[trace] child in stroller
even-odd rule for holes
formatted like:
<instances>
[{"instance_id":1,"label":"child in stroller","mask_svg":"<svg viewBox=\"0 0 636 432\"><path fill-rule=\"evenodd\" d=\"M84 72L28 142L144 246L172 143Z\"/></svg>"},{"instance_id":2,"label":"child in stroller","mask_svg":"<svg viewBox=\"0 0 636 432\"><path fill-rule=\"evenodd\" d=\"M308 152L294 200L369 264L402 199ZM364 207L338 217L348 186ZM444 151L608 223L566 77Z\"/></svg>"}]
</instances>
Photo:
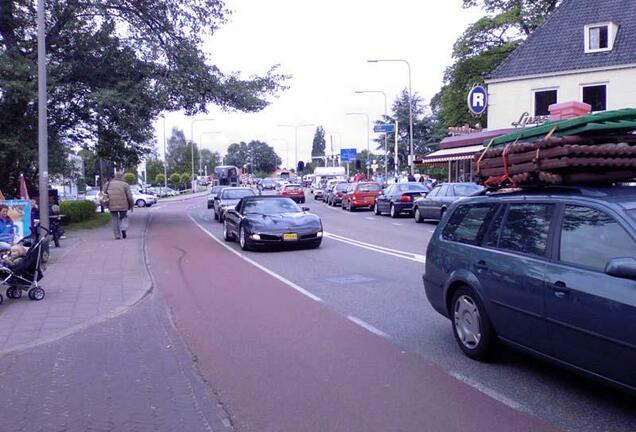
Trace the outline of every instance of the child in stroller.
<instances>
[{"instance_id":1,"label":"child in stroller","mask_svg":"<svg viewBox=\"0 0 636 432\"><path fill-rule=\"evenodd\" d=\"M43 253L45 249L46 236L34 242L31 238L22 239L18 244L12 245L10 251L0 258L0 286L7 287L6 292L7 298L17 299L22 296L22 291L27 291L28 295L31 300L42 300L45 295L45 291L40 287L38 283L43 277ZM0 303L2 303L2 297L0 294Z\"/></svg>"}]
</instances>

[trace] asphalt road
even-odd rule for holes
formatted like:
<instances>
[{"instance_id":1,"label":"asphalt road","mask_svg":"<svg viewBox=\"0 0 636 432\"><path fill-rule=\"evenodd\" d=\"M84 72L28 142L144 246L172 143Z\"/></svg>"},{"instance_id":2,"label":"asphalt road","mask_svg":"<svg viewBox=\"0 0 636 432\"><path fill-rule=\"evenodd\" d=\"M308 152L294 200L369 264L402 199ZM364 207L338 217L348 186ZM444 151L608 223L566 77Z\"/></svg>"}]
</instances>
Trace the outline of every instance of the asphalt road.
<instances>
[{"instance_id":1,"label":"asphalt road","mask_svg":"<svg viewBox=\"0 0 636 432\"><path fill-rule=\"evenodd\" d=\"M430 362L443 370L449 376L512 409L570 431L633 431L636 427L636 412L632 397L530 357L504 350L496 363L487 364L475 362L464 357L453 339L450 323L431 308L426 300L421 281L427 243L435 228L434 224L416 224L410 217L394 218L374 216L371 211L346 212L338 208L330 208L315 200L307 192L307 206L322 218L327 235L320 249L276 252L249 252L242 255L247 259L291 283L296 288L319 300L330 310L375 334L406 353L413 353L424 364ZM184 210L192 217L179 223L197 222L198 228L221 240L222 225L213 220L211 211L206 209L204 201L195 201ZM238 244L230 244L230 248L238 252ZM176 210L164 207L162 211L172 213Z\"/></svg>"}]
</instances>

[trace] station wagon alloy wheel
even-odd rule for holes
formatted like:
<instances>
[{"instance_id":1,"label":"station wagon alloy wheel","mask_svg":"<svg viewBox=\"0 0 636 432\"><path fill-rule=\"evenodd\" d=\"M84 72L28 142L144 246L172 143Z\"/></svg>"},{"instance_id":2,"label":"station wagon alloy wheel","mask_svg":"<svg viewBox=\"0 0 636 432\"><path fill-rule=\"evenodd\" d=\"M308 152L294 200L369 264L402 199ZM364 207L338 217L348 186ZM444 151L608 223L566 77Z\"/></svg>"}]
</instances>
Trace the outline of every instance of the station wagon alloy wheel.
<instances>
[{"instance_id":1,"label":"station wagon alloy wheel","mask_svg":"<svg viewBox=\"0 0 636 432\"><path fill-rule=\"evenodd\" d=\"M475 349L481 341L480 318L479 310L473 300L468 295L461 295L456 301L454 308L454 316L456 333L460 341L469 349Z\"/></svg>"},{"instance_id":2,"label":"station wagon alloy wheel","mask_svg":"<svg viewBox=\"0 0 636 432\"><path fill-rule=\"evenodd\" d=\"M489 361L494 351L496 344L496 335L489 318L479 298L472 288L464 286L455 291L450 306L450 314L454 335L457 342L464 354L473 359L481 361Z\"/></svg>"}]
</instances>

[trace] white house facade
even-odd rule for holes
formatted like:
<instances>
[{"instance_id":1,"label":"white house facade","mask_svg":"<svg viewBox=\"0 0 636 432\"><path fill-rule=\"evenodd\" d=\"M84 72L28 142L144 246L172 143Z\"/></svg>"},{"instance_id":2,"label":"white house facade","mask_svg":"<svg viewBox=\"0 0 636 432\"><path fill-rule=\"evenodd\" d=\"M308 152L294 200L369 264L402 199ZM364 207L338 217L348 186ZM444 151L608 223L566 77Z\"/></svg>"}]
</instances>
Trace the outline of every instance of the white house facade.
<instances>
[{"instance_id":1,"label":"white house facade","mask_svg":"<svg viewBox=\"0 0 636 432\"><path fill-rule=\"evenodd\" d=\"M553 104L567 102L583 102L589 104L593 112L636 107L636 0L564 0L555 13L491 73L487 81L489 98L488 117L488 129L499 129L513 126L524 116L531 120L549 115L548 107Z\"/></svg>"}]
</instances>

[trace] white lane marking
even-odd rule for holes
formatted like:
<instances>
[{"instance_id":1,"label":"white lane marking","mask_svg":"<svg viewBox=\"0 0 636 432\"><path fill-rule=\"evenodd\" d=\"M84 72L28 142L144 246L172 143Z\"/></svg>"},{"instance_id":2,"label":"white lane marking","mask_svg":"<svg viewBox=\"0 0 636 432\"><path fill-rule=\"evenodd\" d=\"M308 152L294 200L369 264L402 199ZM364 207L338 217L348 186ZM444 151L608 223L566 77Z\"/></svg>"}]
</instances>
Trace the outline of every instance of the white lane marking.
<instances>
[{"instance_id":1,"label":"white lane marking","mask_svg":"<svg viewBox=\"0 0 636 432\"><path fill-rule=\"evenodd\" d=\"M397 250L349 238L328 232L324 232L324 236L331 239L345 243L365 249L384 254L421 263L425 263L426 259L425 255L418 254L404 251Z\"/></svg>"},{"instance_id":2,"label":"white lane marking","mask_svg":"<svg viewBox=\"0 0 636 432\"><path fill-rule=\"evenodd\" d=\"M390 223L395 226L403 226L403 224L394 222Z\"/></svg>"},{"instance_id":3,"label":"white lane marking","mask_svg":"<svg viewBox=\"0 0 636 432\"><path fill-rule=\"evenodd\" d=\"M295 290L315 301L322 302L320 298L280 275L270 270L249 258L240 252L236 251L223 241L224 240L219 239L207 230L190 215L187 216L192 220L192 222L206 234L222 246L242 259L256 267L271 276L286 284Z\"/></svg>"},{"instance_id":4,"label":"white lane marking","mask_svg":"<svg viewBox=\"0 0 636 432\"><path fill-rule=\"evenodd\" d=\"M347 320L348 319L356 324L373 333L377 335L385 338L390 339L390 336L386 333L382 331L368 323L356 317L352 316L347 316Z\"/></svg>"},{"instance_id":5,"label":"white lane marking","mask_svg":"<svg viewBox=\"0 0 636 432\"><path fill-rule=\"evenodd\" d=\"M531 411L523 405L482 384L455 371L450 371L449 374L457 379L496 400L516 410L531 413Z\"/></svg>"},{"instance_id":6,"label":"white lane marking","mask_svg":"<svg viewBox=\"0 0 636 432\"><path fill-rule=\"evenodd\" d=\"M374 217L366 216L365 219L368 220L376 220L376 218Z\"/></svg>"}]
</instances>

